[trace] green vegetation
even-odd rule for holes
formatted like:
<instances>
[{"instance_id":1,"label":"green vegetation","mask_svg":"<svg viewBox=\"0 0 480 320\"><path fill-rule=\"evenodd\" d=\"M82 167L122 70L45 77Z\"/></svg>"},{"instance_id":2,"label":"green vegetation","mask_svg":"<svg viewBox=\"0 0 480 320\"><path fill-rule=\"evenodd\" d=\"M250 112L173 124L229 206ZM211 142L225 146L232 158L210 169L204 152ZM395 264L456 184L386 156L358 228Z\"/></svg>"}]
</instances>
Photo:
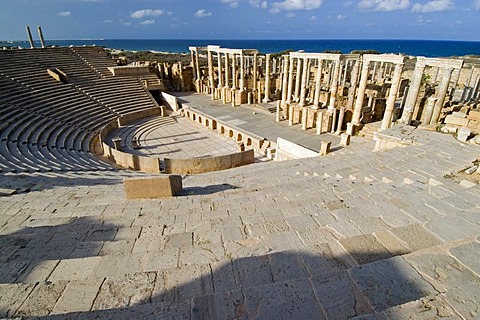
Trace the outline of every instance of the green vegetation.
<instances>
[{"instance_id":1,"label":"green vegetation","mask_svg":"<svg viewBox=\"0 0 480 320\"><path fill-rule=\"evenodd\" d=\"M363 55L364 54L379 54L381 53L375 50L354 50L350 53L353 54L359 54Z\"/></svg>"},{"instance_id":2,"label":"green vegetation","mask_svg":"<svg viewBox=\"0 0 480 320\"><path fill-rule=\"evenodd\" d=\"M284 55L286 55L290 53L290 52L294 52L294 50L290 49L286 50L276 53L273 53L271 56L271 58L275 58L282 57Z\"/></svg>"},{"instance_id":3,"label":"green vegetation","mask_svg":"<svg viewBox=\"0 0 480 320\"><path fill-rule=\"evenodd\" d=\"M324 49L323 53L338 54L342 54L342 51L336 50L327 50L329 49L325 50Z\"/></svg>"}]
</instances>

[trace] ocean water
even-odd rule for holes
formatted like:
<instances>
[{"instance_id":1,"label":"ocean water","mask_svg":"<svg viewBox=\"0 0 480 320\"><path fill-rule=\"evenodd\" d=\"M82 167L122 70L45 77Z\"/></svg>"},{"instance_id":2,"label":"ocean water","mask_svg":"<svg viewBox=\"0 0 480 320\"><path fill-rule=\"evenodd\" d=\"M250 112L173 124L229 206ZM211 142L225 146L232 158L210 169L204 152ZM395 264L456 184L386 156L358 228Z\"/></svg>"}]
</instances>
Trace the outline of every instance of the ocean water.
<instances>
[{"instance_id":1,"label":"ocean water","mask_svg":"<svg viewBox=\"0 0 480 320\"><path fill-rule=\"evenodd\" d=\"M115 49L122 49L132 51L152 51L176 53L189 53L188 46L195 46L218 45L225 48L256 49L263 53L273 53L288 50L304 50L308 52L323 52L327 50L334 50L349 53L354 50L375 50L381 53L399 53L416 56L437 57L444 57L470 55L480 55L480 42L452 41L408 40L137 40L133 39L129 40L101 39L88 39L86 40L46 40L46 45L67 46L95 45ZM29 47L28 41L0 41L0 48L6 46L16 46ZM40 47L39 42L35 44Z\"/></svg>"}]
</instances>

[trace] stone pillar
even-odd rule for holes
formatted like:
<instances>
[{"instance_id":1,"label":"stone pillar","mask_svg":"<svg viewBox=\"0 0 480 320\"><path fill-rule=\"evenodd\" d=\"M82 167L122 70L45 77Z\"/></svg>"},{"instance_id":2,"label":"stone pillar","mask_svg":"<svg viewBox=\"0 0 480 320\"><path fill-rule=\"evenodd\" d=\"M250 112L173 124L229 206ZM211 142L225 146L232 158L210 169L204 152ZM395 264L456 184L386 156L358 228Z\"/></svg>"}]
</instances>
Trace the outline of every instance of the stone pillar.
<instances>
[{"instance_id":1,"label":"stone pillar","mask_svg":"<svg viewBox=\"0 0 480 320\"><path fill-rule=\"evenodd\" d=\"M297 66L296 75L295 84L294 101L297 102L299 101L299 96L301 80L302 60L301 58L297 58Z\"/></svg>"},{"instance_id":2,"label":"stone pillar","mask_svg":"<svg viewBox=\"0 0 480 320\"><path fill-rule=\"evenodd\" d=\"M348 91L347 109L351 110L353 107L355 99L355 94L358 81L358 75L360 68L360 60L356 60L354 65L352 71L351 75L349 93Z\"/></svg>"},{"instance_id":3,"label":"stone pillar","mask_svg":"<svg viewBox=\"0 0 480 320\"><path fill-rule=\"evenodd\" d=\"M26 30L30 45L31 48L35 48L34 42L32 36L30 29L30 27L28 26L26 26Z\"/></svg>"},{"instance_id":4,"label":"stone pillar","mask_svg":"<svg viewBox=\"0 0 480 320\"><path fill-rule=\"evenodd\" d=\"M303 64L302 77L300 94L299 101L299 106L303 106L305 105L306 91L307 83L308 63L308 58L304 58Z\"/></svg>"},{"instance_id":5,"label":"stone pillar","mask_svg":"<svg viewBox=\"0 0 480 320\"><path fill-rule=\"evenodd\" d=\"M322 131L323 121L323 112L317 112L317 117L316 126L317 132L316 130L317 135L320 135Z\"/></svg>"},{"instance_id":6,"label":"stone pillar","mask_svg":"<svg viewBox=\"0 0 480 320\"><path fill-rule=\"evenodd\" d=\"M269 97L270 91L270 54L266 54L266 58L265 75L265 96L263 100L264 103L266 103L270 101Z\"/></svg>"},{"instance_id":7,"label":"stone pillar","mask_svg":"<svg viewBox=\"0 0 480 320\"><path fill-rule=\"evenodd\" d=\"M348 146L350 144L350 140L351 136L350 135L346 133L342 133L341 136L341 138L340 145L344 147Z\"/></svg>"},{"instance_id":8,"label":"stone pillar","mask_svg":"<svg viewBox=\"0 0 480 320\"><path fill-rule=\"evenodd\" d=\"M410 124L415 107L419 92L424 71L426 66L424 61L419 61L420 59L418 57L414 72L413 79L408 91L405 103L405 106L402 115L401 122L405 124Z\"/></svg>"},{"instance_id":9,"label":"stone pillar","mask_svg":"<svg viewBox=\"0 0 480 320\"><path fill-rule=\"evenodd\" d=\"M280 103L282 103L278 100L277 99L276 106L276 122L280 122Z\"/></svg>"},{"instance_id":10,"label":"stone pillar","mask_svg":"<svg viewBox=\"0 0 480 320\"><path fill-rule=\"evenodd\" d=\"M240 91L244 91L245 89L245 77L244 56L243 52L242 50L240 57Z\"/></svg>"},{"instance_id":11,"label":"stone pillar","mask_svg":"<svg viewBox=\"0 0 480 320\"><path fill-rule=\"evenodd\" d=\"M293 111L294 109L292 105L289 106L288 119L288 125L291 126L293 125L293 115L294 111Z\"/></svg>"},{"instance_id":12,"label":"stone pillar","mask_svg":"<svg viewBox=\"0 0 480 320\"><path fill-rule=\"evenodd\" d=\"M331 133L334 133L335 132L336 122L336 115L337 111L338 110L334 109L328 112L330 112L331 113L332 119Z\"/></svg>"},{"instance_id":13,"label":"stone pillar","mask_svg":"<svg viewBox=\"0 0 480 320\"><path fill-rule=\"evenodd\" d=\"M302 128L300 129L304 130L308 129L307 128L308 109L304 107L303 109L302 107L302 113L301 122Z\"/></svg>"},{"instance_id":14,"label":"stone pillar","mask_svg":"<svg viewBox=\"0 0 480 320\"><path fill-rule=\"evenodd\" d=\"M452 68L445 68L442 80L438 88L437 100L435 104L434 110L430 121L430 124L435 124L438 122L441 112L441 110L443 107L450 82L450 80L453 70Z\"/></svg>"},{"instance_id":15,"label":"stone pillar","mask_svg":"<svg viewBox=\"0 0 480 320\"><path fill-rule=\"evenodd\" d=\"M291 102L293 90L293 78L294 62L294 58L288 58L290 59L289 64L288 84L287 97L286 101L289 105Z\"/></svg>"},{"instance_id":16,"label":"stone pillar","mask_svg":"<svg viewBox=\"0 0 480 320\"><path fill-rule=\"evenodd\" d=\"M321 86L322 72L323 59L318 59L318 66L315 84L315 92L313 104L313 108L315 109L319 109L319 99Z\"/></svg>"},{"instance_id":17,"label":"stone pillar","mask_svg":"<svg viewBox=\"0 0 480 320\"><path fill-rule=\"evenodd\" d=\"M321 146L319 154L320 156L324 156L330 153L331 142L321 141Z\"/></svg>"},{"instance_id":18,"label":"stone pillar","mask_svg":"<svg viewBox=\"0 0 480 320\"><path fill-rule=\"evenodd\" d=\"M232 67L232 89L237 89L237 72L236 63L237 65L236 58L236 54L233 54Z\"/></svg>"},{"instance_id":19,"label":"stone pillar","mask_svg":"<svg viewBox=\"0 0 480 320\"><path fill-rule=\"evenodd\" d=\"M45 43L42 30L41 27L42 26L37 26L37 30L38 30L39 37L41 44L42 48L45 48Z\"/></svg>"},{"instance_id":20,"label":"stone pillar","mask_svg":"<svg viewBox=\"0 0 480 320\"><path fill-rule=\"evenodd\" d=\"M209 84L210 88L212 91L213 93L214 85L214 81L213 66L213 62L212 53L209 49L208 54L208 60L209 78Z\"/></svg>"},{"instance_id":21,"label":"stone pillar","mask_svg":"<svg viewBox=\"0 0 480 320\"><path fill-rule=\"evenodd\" d=\"M352 119L352 124L357 126L360 125L360 120L362 112L365 93L367 84L369 67L369 61L364 61L363 64L361 73L360 84L358 89L357 98L355 104L354 111Z\"/></svg>"},{"instance_id":22,"label":"stone pillar","mask_svg":"<svg viewBox=\"0 0 480 320\"><path fill-rule=\"evenodd\" d=\"M347 74L350 61L348 60L344 60L343 64L342 62L344 68L343 72L342 81L341 79L342 86L345 86L346 82Z\"/></svg>"},{"instance_id":23,"label":"stone pillar","mask_svg":"<svg viewBox=\"0 0 480 320\"><path fill-rule=\"evenodd\" d=\"M195 62L195 58L194 53L195 50L190 50L191 58L191 65L193 72L193 77L196 81L198 78L198 76L196 72Z\"/></svg>"},{"instance_id":24,"label":"stone pillar","mask_svg":"<svg viewBox=\"0 0 480 320\"><path fill-rule=\"evenodd\" d=\"M328 109L331 113L335 108L335 105L336 97L338 89L338 80L340 72L340 65L341 61L337 59L334 63L334 70L333 77L330 89L330 98L329 102Z\"/></svg>"},{"instance_id":25,"label":"stone pillar","mask_svg":"<svg viewBox=\"0 0 480 320\"><path fill-rule=\"evenodd\" d=\"M344 119L345 111L345 107L341 107L340 109L338 122L336 132L334 133L339 134L340 134L342 130L342 127Z\"/></svg>"},{"instance_id":26,"label":"stone pillar","mask_svg":"<svg viewBox=\"0 0 480 320\"><path fill-rule=\"evenodd\" d=\"M389 95L387 99L386 106L381 126L381 131L390 127L394 108L398 90L401 81L401 77L403 69L404 64L400 63L395 65L394 74L392 80L392 84L390 90Z\"/></svg>"},{"instance_id":27,"label":"stone pillar","mask_svg":"<svg viewBox=\"0 0 480 320\"><path fill-rule=\"evenodd\" d=\"M196 70L197 80L200 80L201 78L201 74L199 60L199 53L197 49L195 52L195 58L196 62L195 60Z\"/></svg>"},{"instance_id":28,"label":"stone pillar","mask_svg":"<svg viewBox=\"0 0 480 320\"><path fill-rule=\"evenodd\" d=\"M422 123L426 125L428 125L430 122L432 117L435 104L437 100L435 97L428 97L427 100L425 107L425 109L422 117L423 119Z\"/></svg>"},{"instance_id":29,"label":"stone pillar","mask_svg":"<svg viewBox=\"0 0 480 320\"><path fill-rule=\"evenodd\" d=\"M287 99L287 93L288 79L289 71L288 67L289 61L289 57L284 55L283 77L282 86L282 104L284 105Z\"/></svg>"},{"instance_id":30,"label":"stone pillar","mask_svg":"<svg viewBox=\"0 0 480 320\"><path fill-rule=\"evenodd\" d=\"M256 86L257 80L257 55L256 52L253 56L253 89L252 87L253 96L255 97Z\"/></svg>"},{"instance_id":31,"label":"stone pillar","mask_svg":"<svg viewBox=\"0 0 480 320\"><path fill-rule=\"evenodd\" d=\"M218 88L224 87L223 86L223 77L222 70L221 53L219 52L217 52L218 71Z\"/></svg>"},{"instance_id":32,"label":"stone pillar","mask_svg":"<svg viewBox=\"0 0 480 320\"><path fill-rule=\"evenodd\" d=\"M229 88L230 80L230 72L229 67L230 69L229 62L229 53L225 53L225 87Z\"/></svg>"}]
</instances>

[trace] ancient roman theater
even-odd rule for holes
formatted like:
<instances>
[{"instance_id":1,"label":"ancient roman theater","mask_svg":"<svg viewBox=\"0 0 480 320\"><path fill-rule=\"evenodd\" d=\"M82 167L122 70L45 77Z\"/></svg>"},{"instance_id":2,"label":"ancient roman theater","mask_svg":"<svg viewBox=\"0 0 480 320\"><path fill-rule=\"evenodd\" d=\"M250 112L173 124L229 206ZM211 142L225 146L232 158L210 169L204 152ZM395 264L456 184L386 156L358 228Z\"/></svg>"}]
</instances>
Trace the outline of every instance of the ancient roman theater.
<instances>
[{"instance_id":1,"label":"ancient roman theater","mask_svg":"<svg viewBox=\"0 0 480 320\"><path fill-rule=\"evenodd\" d=\"M95 46L48 47L42 38L42 47L0 50L0 318L95 319L431 319L435 318L472 319L479 318L480 282L480 169L480 60L468 57L434 58L357 51L349 54L288 51L267 55L255 49L235 49L216 46L190 47L190 64L125 60L114 51Z\"/></svg>"}]
</instances>

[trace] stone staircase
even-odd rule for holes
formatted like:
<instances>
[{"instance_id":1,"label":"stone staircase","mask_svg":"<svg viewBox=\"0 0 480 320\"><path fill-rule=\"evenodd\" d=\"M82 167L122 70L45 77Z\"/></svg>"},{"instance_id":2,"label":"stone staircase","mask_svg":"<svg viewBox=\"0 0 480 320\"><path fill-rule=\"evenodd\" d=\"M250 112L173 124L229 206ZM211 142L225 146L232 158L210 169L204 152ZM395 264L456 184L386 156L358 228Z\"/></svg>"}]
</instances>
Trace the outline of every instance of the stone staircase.
<instances>
[{"instance_id":1,"label":"stone staircase","mask_svg":"<svg viewBox=\"0 0 480 320\"><path fill-rule=\"evenodd\" d=\"M29 193L22 198L25 203L17 214L18 204L6 213L13 221L25 221L17 231L2 233L1 288L10 295L2 295L2 316L39 316L79 318L184 318L188 319L265 318L309 319L366 318L434 318L439 315L470 318L476 307L470 303L478 292L480 280L476 257L478 252L478 209L474 194L478 194L478 186L460 201L451 197L459 184L433 172L426 173L430 163L440 163L435 170L449 171L448 162L426 156L441 153L422 152L415 146L370 155L370 149L354 138L352 145L321 158L274 162L184 178L184 194L179 198L145 201L126 201L118 197L123 185L114 183L75 190L69 188L51 189L31 194L40 204L55 196L55 200L29 220L36 203L29 201ZM471 157L475 150L465 149L463 153L452 148L452 154ZM39 225L41 214L48 218L48 227ZM73 198L76 206L65 207L65 200ZM422 163L421 171L414 163Z\"/></svg>"},{"instance_id":2,"label":"stone staircase","mask_svg":"<svg viewBox=\"0 0 480 320\"><path fill-rule=\"evenodd\" d=\"M374 139L374 133L377 132L381 125L381 121L377 121L379 122L372 122L364 125L362 129L358 132L358 135L372 140Z\"/></svg>"}]
</instances>

